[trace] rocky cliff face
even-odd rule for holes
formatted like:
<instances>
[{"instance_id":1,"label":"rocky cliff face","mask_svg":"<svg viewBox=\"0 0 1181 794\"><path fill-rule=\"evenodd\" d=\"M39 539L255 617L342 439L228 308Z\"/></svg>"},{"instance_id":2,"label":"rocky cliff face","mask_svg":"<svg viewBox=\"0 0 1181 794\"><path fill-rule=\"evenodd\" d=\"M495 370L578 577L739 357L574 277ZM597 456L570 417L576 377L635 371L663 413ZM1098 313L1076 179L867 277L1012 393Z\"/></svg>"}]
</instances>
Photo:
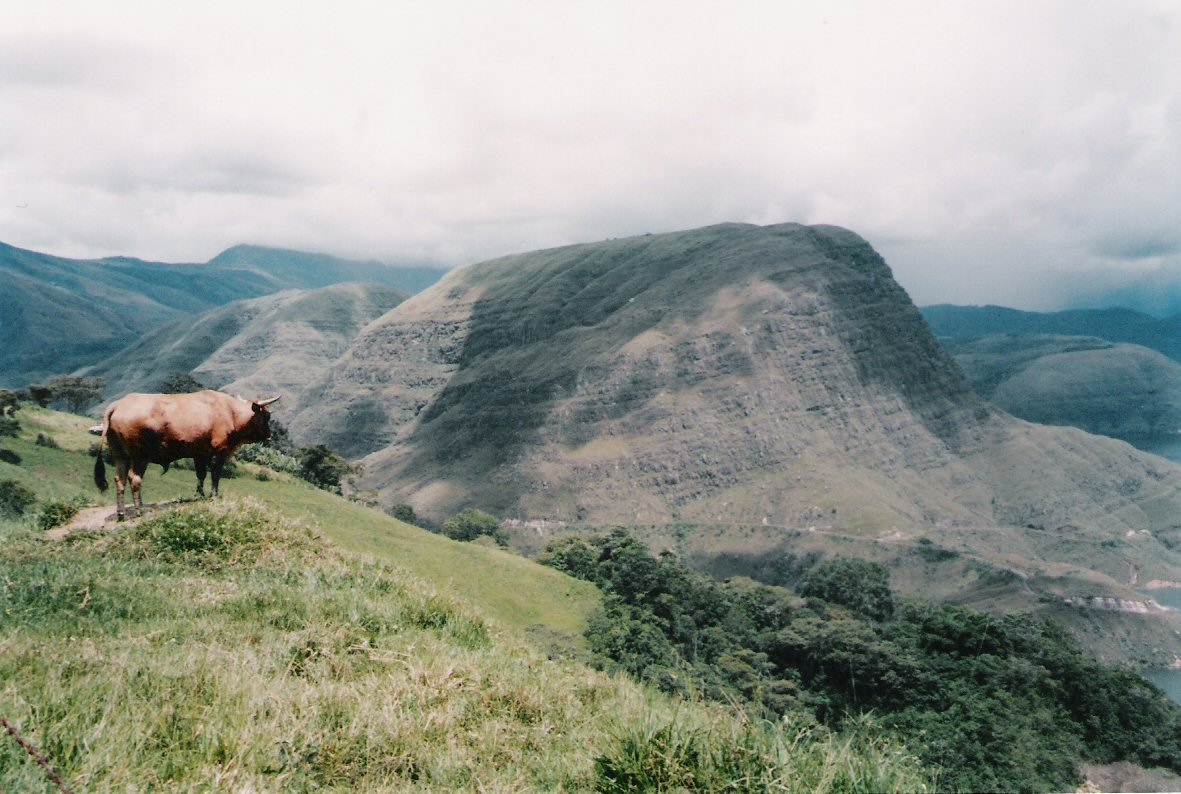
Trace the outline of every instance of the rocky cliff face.
<instances>
[{"instance_id":1,"label":"rocky cliff face","mask_svg":"<svg viewBox=\"0 0 1181 794\"><path fill-rule=\"evenodd\" d=\"M1173 511L1181 506L1181 470L1119 442L1018 422L977 397L873 248L853 233L833 227L727 225L513 256L461 270L368 326L306 401L317 406L296 418L354 456L365 454L366 485L378 489L385 504L410 503L421 514L439 519L464 506L476 505L537 528L573 523L647 525L697 559L747 553L781 554L804 533L846 541L845 552L890 558L884 544L934 540L957 561L980 560L1023 575L1051 563L1089 572L1080 579L1055 568L1044 589L1057 597L1101 595L1124 598L1129 560L1149 578L1175 568ZM1105 542L1121 548L1094 554ZM674 527L694 526L688 539Z\"/></svg>"}]
</instances>

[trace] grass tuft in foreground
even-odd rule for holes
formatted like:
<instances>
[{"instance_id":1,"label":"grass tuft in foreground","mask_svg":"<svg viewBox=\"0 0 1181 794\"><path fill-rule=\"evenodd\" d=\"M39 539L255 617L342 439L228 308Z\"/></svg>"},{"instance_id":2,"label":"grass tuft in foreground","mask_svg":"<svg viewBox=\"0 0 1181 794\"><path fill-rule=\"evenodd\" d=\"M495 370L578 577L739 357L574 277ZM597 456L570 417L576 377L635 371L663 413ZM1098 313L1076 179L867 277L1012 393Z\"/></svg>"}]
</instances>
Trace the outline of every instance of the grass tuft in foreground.
<instances>
[{"instance_id":1,"label":"grass tuft in foreground","mask_svg":"<svg viewBox=\"0 0 1181 794\"><path fill-rule=\"evenodd\" d=\"M178 507L110 533L79 533L55 543L12 523L0 526L0 712L49 758L75 791L259 791L375 791L419 787L432 790L817 790L923 789L930 781L913 759L886 743L742 721L722 707L678 702L572 663L548 660L400 568L341 552L302 523L278 516L260 501L228 500ZM51 791L45 775L14 742L0 735L0 791Z\"/></svg>"}]
</instances>

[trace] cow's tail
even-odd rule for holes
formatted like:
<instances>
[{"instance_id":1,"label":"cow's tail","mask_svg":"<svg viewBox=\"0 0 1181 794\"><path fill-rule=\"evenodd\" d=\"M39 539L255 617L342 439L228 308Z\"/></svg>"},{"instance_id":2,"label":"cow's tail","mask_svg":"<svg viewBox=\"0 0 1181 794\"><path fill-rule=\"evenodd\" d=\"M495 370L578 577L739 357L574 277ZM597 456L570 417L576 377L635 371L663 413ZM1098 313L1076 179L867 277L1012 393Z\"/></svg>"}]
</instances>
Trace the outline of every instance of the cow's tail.
<instances>
[{"instance_id":1,"label":"cow's tail","mask_svg":"<svg viewBox=\"0 0 1181 794\"><path fill-rule=\"evenodd\" d=\"M97 487L101 491L106 491L109 485L106 477L105 466L103 456L103 445L105 441L110 422L110 410L108 410L101 427L101 434L96 453L96 461L94 467L94 481Z\"/></svg>"}]
</instances>

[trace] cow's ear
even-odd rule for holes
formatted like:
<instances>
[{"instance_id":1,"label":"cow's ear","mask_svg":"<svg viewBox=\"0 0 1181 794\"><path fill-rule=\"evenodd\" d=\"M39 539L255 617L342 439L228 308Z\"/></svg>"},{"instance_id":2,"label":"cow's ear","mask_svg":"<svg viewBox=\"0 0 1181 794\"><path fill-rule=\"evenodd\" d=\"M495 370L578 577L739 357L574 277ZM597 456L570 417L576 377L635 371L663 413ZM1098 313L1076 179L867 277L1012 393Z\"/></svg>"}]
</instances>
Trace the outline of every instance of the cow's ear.
<instances>
[{"instance_id":1,"label":"cow's ear","mask_svg":"<svg viewBox=\"0 0 1181 794\"><path fill-rule=\"evenodd\" d=\"M255 400L252 404L252 409L253 413L257 414L263 411L265 407Z\"/></svg>"}]
</instances>

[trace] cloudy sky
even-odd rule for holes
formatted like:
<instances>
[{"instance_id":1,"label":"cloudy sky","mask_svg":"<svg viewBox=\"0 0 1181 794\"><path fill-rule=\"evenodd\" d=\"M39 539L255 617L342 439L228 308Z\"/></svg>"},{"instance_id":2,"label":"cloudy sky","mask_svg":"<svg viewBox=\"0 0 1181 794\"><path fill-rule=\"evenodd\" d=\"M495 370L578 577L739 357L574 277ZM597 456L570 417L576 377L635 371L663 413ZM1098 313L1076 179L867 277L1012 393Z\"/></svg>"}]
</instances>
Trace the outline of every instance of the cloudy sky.
<instances>
[{"instance_id":1,"label":"cloudy sky","mask_svg":"<svg viewBox=\"0 0 1181 794\"><path fill-rule=\"evenodd\" d=\"M125 255L165 261L205 261L231 245L246 242L390 261L427 260L455 266L524 250L730 221L832 223L852 228L879 249L916 302L999 303L1026 308L1057 308L1105 285L1181 273L1181 4L1172 0L1064 0L888 2L504 1L474 2L75 2L7 0L0 6L0 242L70 257Z\"/></svg>"}]
</instances>

